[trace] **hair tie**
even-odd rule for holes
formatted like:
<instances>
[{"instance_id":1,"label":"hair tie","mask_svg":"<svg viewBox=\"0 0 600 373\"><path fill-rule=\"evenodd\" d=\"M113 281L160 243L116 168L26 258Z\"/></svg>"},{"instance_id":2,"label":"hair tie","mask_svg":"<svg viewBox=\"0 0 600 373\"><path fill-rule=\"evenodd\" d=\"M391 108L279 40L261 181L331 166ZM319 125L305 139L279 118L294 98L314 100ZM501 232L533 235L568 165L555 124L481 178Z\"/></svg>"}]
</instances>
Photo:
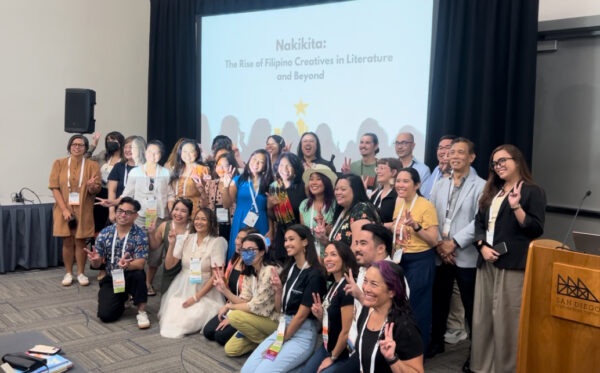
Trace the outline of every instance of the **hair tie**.
<instances>
[{"instance_id":1,"label":"hair tie","mask_svg":"<svg viewBox=\"0 0 600 373\"><path fill-rule=\"evenodd\" d=\"M259 233L252 233L247 236L257 236L261 238L265 245L265 252L267 253L269 249L270 241L270 240L261 234Z\"/></svg>"}]
</instances>

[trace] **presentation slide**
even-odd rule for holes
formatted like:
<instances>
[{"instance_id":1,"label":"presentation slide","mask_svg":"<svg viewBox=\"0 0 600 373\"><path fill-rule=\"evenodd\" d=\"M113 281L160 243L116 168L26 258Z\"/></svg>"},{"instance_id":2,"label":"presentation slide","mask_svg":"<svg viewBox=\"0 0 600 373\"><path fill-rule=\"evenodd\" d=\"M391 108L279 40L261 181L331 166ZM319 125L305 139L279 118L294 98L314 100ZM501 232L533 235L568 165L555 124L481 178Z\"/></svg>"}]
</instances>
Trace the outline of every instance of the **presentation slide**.
<instances>
[{"instance_id":1,"label":"presentation slide","mask_svg":"<svg viewBox=\"0 0 600 373\"><path fill-rule=\"evenodd\" d=\"M396 156L393 143L398 132L410 131L415 135L415 156L422 161L424 152L430 76L433 0L409 1L356 0L346 2L255 12L202 17L200 46L201 90L201 138L204 149L209 149L213 137L219 134L228 135L237 143L245 160L254 149L263 148L269 134L279 134L296 149L301 133L314 131L320 138L323 158L328 159L334 154L338 170L346 157L359 160L358 141L362 133L373 132L378 135L380 146L378 157Z\"/></svg>"}]
</instances>

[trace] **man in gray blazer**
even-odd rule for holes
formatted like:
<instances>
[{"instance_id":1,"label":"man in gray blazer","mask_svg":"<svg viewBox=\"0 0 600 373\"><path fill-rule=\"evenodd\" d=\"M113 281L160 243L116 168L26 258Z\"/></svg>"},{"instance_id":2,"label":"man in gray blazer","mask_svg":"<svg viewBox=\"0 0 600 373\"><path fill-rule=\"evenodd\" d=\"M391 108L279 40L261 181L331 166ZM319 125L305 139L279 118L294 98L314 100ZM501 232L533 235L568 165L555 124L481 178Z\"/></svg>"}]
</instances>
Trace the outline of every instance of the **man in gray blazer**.
<instances>
[{"instance_id":1,"label":"man in gray blazer","mask_svg":"<svg viewBox=\"0 0 600 373\"><path fill-rule=\"evenodd\" d=\"M465 311L467 325L471 328L476 271L476 266L478 254L477 249L473 246L474 236L474 221L478 206L478 202L486 182L471 169L471 165L475 158L474 145L470 140L460 137L453 140L449 153L452 172L450 177L442 179L435 183L431 192L430 202L436 207L439 224L439 242L437 247L436 270L433 293L433 313L431 342L427 351L429 357L444 351L444 338L454 280L456 279L461 294L461 298Z\"/></svg>"}]
</instances>

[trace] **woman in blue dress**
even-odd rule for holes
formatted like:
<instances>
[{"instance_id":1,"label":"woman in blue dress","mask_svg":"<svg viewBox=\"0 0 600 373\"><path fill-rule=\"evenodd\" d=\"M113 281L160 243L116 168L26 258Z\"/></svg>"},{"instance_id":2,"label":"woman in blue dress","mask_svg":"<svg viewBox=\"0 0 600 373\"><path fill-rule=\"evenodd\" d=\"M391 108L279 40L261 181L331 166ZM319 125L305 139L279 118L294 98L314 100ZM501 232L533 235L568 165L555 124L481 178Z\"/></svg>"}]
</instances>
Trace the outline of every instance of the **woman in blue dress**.
<instances>
[{"instance_id":1,"label":"woman in blue dress","mask_svg":"<svg viewBox=\"0 0 600 373\"><path fill-rule=\"evenodd\" d=\"M233 177L234 170L231 166L227 173L221 179L225 193L222 194L224 207L228 208L235 202L236 208L232 222L226 261L232 256L235 250L235 237L237 236L239 229L245 226L251 226L259 230L259 232L272 240L272 234L267 211L267 194L268 188L273 179L271 168L270 155L263 149L259 149L252 153L241 175Z\"/></svg>"}]
</instances>

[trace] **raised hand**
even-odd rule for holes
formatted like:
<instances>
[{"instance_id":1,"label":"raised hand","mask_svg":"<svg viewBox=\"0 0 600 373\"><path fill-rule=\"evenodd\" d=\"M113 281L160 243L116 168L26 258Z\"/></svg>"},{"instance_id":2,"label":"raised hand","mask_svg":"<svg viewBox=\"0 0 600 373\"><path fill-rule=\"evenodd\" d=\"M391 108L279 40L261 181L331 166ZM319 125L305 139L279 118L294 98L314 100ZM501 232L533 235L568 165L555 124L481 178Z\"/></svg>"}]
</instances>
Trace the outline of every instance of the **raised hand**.
<instances>
[{"instance_id":1,"label":"raised hand","mask_svg":"<svg viewBox=\"0 0 600 373\"><path fill-rule=\"evenodd\" d=\"M351 158L344 157L344 162L341 168L341 172L345 174L351 173Z\"/></svg>"},{"instance_id":2,"label":"raised hand","mask_svg":"<svg viewBox=\"0 0 600 373\"><path fill-rule=\"evenodd\" d=\"M97 146L101 136L101 132L98 131L94 133L92 137L92 142L94 146Z\"/></svg>"},{"instance_id":3,"label":"raised hand","mask_svg":"<svg viewBox=\"0 0 600 373\"><path fill-rule=\"evenodd\" d=\"M115 200L111 200L107 198L105 199L98 197L96 197L95 200L96 200L95 205L99 205L105 207L111 207L116 205L117 203L117 201Z\"/></svg>"},{"instance_id":4,"label":"raised hand","mask_svg":"<svg viewBox=\"0 0 600 373\"><path fill-rule=\"evenodd\" d=\"M513 188L511 192L507 196L509 204L511 208L515 208L519 205L521 197L521 190L523 183L523 181L519 181Z\"/></svg>"},{"instance_id":5,"label":"raised hand","mask_svg":"<svg viewBox=\"0 0 600 373\"><path fill-rule=\"evenodd\" d=\"M222 182L225 188L229 187L232 181L234 173L234 167L230 165L223 176L222 175L221 179Z\"/></svg>"},{"instance_id":6,"label":"raised hand","mask_svg":"<svg viewBox=\"0 0 600 373\"><path fill-rule=\"evenodd\" d=\"M83 248L86 253L89 260L93 267L96 267L101 264L101 259L100 255L96 250L95 246L93 245L92 244L92 249L91 251L85 247Z\"/></svg>"},{"instance_id":7,"label":"raised hand","mask_svg":"<svg viewBox=\"0 0 600 373\"><path fill-rule=\"evenodd\" d=\"M403 225L409 226L415 229L417 224L413 218L411 213L410 211L406 211L405 217L404 220Z\"/></svg>"},{"instance_id":8,"label":"raised hand","mask_svg":"<svg viewBox=\"0 0 600 373\"><path fill-rule=\"evenodd\" d=\"M88 189L93 188L98 184L98 175L95 175L91 177L86 183Z\"/></svg>"},{"instance_id":9,"label":"raised hand","mask_svg":"<svg viewBox=\"0 0 600 373\"><path fill-rule=\"evenodd\" d=\"M355 281L353 276L352 269L349 269L348 273L344 274L345 279L347 284L344 286L344 290L346 294L350 294L356 299L361 299L363 295L362 291L358 286Z\"/></svg>"},{"instance_id":10,"label":"raised hand","mask_svg":"<svg viewBox=\"0 0 600 373\"><path fill-rule=\"evenodd\" d=\"M224 279L224 274L221 268L215 267L217 268L213 268L214 279L213 280L213 285L217 290L223 294L226 292L227 285L225 284Z\"/></svg>"},{"instance_id":11,"label":"raised hand","mask_svg":"<svg viewBox=\"0 0 600 373\"><path fill-rule=\"evenodd\" d=\"M280 200L276 192L275 194L266 193L267 199L267 208L270 209L279 204L280 202Z\"/></svg>"},{"instance_id":12,"label":"raised hand","mask_svg":"<svg viewBox=\"0 0 600 373\"><path fill-rule=\"evenodd\" d=\"M272 272L271 276L271 280L270 282L275 292L281 292L283 287L279 275L276 268L272 266L271 270Z\"/></svg>"},{"instance_id":13,"label":"raised hand","mask_svg":"<svg viewBox=\"0 0 600 373\"><path fill-rule=\"evenodd\" d=\"M395 355L396 343L393 337L393 328L394 324L393 322L387 323L384 329L384 339L380 341L380 351L383 356L386 360L392 360Z\"/></svg>"},{"instance_id":14,"label":"raised hand","mask_svg":"<svg viewBox=\"0 0 600 373\"><path fill-rule=\"evenodd\" d=\"M125 253L121 258L118 263L118 265L119 267L124 269L128 268L129 264L133 261L133 258L131 258L129 253L127 252L125 252Z\"/></svg>"},{"instance_id":15,"label":"raised hand","mask_svg":"<svg viewBox=\"0 0 600 373\"><path fill-rule=\"evenodd\" d=\"M173 225L169 231L167 238L170 246L171 246L175 245L177 237L177 232L176 234L175 230Z\"/></svg>"},{"instance_id":16,"label":"raised hand","mask_svg":"<svg viewBox=\"0 0 600 373\"><path fill-rule=\"evenodd\" d=\"M317 293L315 293L313 291L312 295L313 299L313 303L311 307L311 311L312 313L317 319L322 320L323 318L323 307L321 301L320 295Z\"/></svg>"},{"instance_id":17,"label":"raised hand","mask_svg":"<svg viewBox=\"0 0 600 373\"><path fill-rule=\"evenodd\" d=\"M290 152L290 150L292 146L293 142L289 142L285 141L286 145L281 149L281 153L288 152Z\"/></svg>"}]
</instances>

